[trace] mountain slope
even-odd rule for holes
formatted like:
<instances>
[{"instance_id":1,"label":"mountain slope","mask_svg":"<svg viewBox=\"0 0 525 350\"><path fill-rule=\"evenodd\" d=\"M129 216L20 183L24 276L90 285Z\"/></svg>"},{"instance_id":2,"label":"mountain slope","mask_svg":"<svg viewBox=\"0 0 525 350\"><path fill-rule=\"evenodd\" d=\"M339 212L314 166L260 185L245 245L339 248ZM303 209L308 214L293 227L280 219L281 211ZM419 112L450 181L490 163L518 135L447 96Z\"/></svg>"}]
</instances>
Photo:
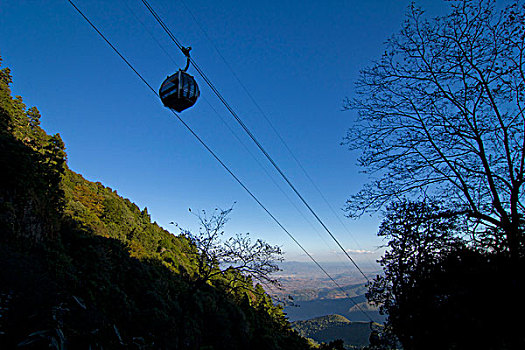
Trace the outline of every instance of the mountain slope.
<instances>
[{"instance_id":1,"label":"mountain slope","mask_svg":"<svg viewBox=\"0 0 525 350\"><path fill-rule=\"evenodd\" d=\"M344 341L345 346L361 347L369 344L369 338L371 331L371 327L369 322L352 322L343 316L339 315L329 315L304 321L296 321L292 323L292 327L301 335L312 339L320 343L328 343L333 340L340 339Z\"/></svg>"},{"instance_id":2,"label":"mountain slope","mask_svg":"<svg viewBox=\"0 0 525 350\"><path fill-rule=\"evenodd\" d=\"M36 108L27 109L20 97L12 98L9 87L12 81L9 69L0 69L0 198L0 348L67 348L206 349L308 349L309 344L292 330L280 307L276 307L261 286L253 286L251 280L233 272L221 274L204 285L195 283L198 273L195 246L185 237L172 235L151 221L149 214L101 183L90 182L67 168L65 147L59 135L48 136L40 126L40 114ZM236 288L228 288L232 279L236 281Z\"/></svg>"}]
</instances>

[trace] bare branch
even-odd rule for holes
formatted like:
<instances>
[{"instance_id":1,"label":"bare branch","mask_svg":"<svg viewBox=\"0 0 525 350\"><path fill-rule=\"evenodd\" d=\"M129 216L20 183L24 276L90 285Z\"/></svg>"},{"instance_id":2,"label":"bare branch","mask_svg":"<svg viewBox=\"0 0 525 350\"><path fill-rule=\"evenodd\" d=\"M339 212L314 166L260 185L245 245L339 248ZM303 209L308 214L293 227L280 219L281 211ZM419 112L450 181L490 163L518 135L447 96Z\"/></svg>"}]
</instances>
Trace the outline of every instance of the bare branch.
<instances>
[{"instance_id":1,"label":"bare branch","mask_svg":"<svg viewBox=\"0 0 525 350\"><path fill-rule=\"evenodd\" d=\"M237 288L236 282L244 281L248 278L264 284L279 285L279 281L271 277L272 273L279 271L277 263L283 260L281 247L269 244L258 238L254 243L248 234L240 234L224 239L224 226L229 220L228 216L232 210L231 208L226 210L215 209L210 216L205 210L196 215L200 224L199 232L194 234L187 230L181 229L182 233L190 239L196 248L195 257L198 262L199 273L195 278L198 285L202 285L214 279L225 278L230 289Z\"/></svg>"},{"instance_id":2,"label":"bare branch","mask_svg":"<svg viewBox=\"0 0 525 350\"><path fill-rule=\"evenodd\" d=\"M520 1L509 1L509 5L502 10L497 10L492 0L461 0L451 2L451 11L449 15L432 19L425 18L423 11L412 4L402 30L388 41L385 54L368 68L363 69L356 85L355 97L345 100L344 109L356 111L358 116L354 125L348 132L344 142L350 149L362 153L358 160L364 172L371 175L371 182L347 201L346 209L349 216L357 216L371 210L377 210L394 200L405 197L422 198L429 196L446 199L450 205L489 226L498 226L506 237L507 248L516 252L517 246L524 243L520 228L523 215L523 185L525 173L525 70L523 66L525 47L525 11Z\"/></svg>"}]
</instances>

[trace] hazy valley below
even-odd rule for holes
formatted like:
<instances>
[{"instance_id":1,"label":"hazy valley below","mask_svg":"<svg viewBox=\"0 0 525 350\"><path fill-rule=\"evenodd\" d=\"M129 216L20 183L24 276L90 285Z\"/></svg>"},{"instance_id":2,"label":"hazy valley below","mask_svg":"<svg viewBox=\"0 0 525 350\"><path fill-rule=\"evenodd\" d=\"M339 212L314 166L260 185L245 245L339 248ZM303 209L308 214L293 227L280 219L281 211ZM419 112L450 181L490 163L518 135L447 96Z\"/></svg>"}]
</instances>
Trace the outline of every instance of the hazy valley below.
<instances>
[{"instance_id":1,"label":"hazy valley below","mask_svg":"<svg viewBox=\"0 0 525 350\"><path fill-rule=\"evenodd\" d=\"M290 321L301 321L323 316L337 314L345 317L352 322L359 321L370 321L370 318L377 322L384 322L384 316L380 315L375 307L368 305L365 295L366 291L365 280L353 267L342 263L323 263L322 265L338 284L344 289L344 293L312 262L282 262L281 267L282 271L276 274L282 284L282 289L278 292L275 288L270 292L285 303L284 310ZM375 269L364 270L367 277L371 279L380 272L379 267Z\"/></svg>"}]
</instances>

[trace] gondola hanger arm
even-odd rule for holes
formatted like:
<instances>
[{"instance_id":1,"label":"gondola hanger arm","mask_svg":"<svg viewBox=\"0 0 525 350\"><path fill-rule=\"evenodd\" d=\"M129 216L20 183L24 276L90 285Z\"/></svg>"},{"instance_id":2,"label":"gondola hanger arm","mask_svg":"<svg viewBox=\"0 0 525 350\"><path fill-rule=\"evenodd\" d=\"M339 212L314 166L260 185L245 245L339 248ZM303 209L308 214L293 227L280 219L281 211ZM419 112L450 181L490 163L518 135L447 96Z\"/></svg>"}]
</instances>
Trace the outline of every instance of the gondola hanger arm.
<instances>
[{"instance_id":1,"label":"gondola hanger arm","mask_svg":"<svg viewBox=\"0 0 525 350\"><path fill-rule=\"evenodd\" d=\"M187 60L187 64L183 70L185 73L189 67L190 63L190 56L191 46L187 46L189 47L182 47L181 49L182 53L186 56Z\"/></svg>"}]
</instances>

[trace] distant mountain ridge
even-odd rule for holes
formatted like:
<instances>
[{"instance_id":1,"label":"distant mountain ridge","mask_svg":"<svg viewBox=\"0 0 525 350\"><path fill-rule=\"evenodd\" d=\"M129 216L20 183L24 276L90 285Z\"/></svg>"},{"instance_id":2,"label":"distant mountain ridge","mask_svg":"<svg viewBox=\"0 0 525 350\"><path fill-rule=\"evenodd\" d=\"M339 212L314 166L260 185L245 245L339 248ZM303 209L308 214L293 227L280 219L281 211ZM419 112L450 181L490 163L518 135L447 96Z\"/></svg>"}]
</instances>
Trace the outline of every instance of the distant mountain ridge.
<instances>
[{"instance_id":1,"label":"distant mountain ridge","mask_svg":"<svg viewBox=\"0 0 525 350\"><path fill-rule=\"evenodd\" d=\"M348 348L365 346L369 344L369 338L371 331L371 326L369 322L352 322L343 316L335 314L315 318L304 321L294 321L291 326L303 336L314 340L319 343L327 343L340 338Z\"/></svg>"},{"instance_id":2,"label":"distant mountain ridge","mask_svg":"<svg viewBox=\"0 0 525 350\"><path fill-rule=\"evenodd\" d=\"M367 304L365 296L367 289L364 279L358 272L352 273L347 263L337 262L323 263L323 265L342 288L344 292L338 287L313 263L292 261L282 263L282 270L279 274L282 284L282 290L273 293L280 299L285 301L285 311L292 321L309 319L330 314L340 314L354 321L367 321L370 317L379 323L384 320L384 316L380 315L377 308ZM368 265L365 274L371 278L380 273L379 266ZM360 308L367 311L368 316L363 314L354 304L358 303Z\"/></svg>"},{"instance_id":3,"label":"distant mountain ridge","mask_svg":"<svg viewBox=\"0 0 525 350\"><path fill-rule=\"evenodd\" d=\"M295 301L309 301L321 299L338 299L350 297L357 297L361 296L365 294L367 289L364 283L356 284L342 286L344 293L339 288L335 287L311 289L306 289L290 290L286 291L293 296Z\"/></svg>"},{"instance_id":4,"label":"distant mountain ridge","mask_svg":"<svg viewBox=\"0 0 525 350\"><path fill-rule=\"evenodd\" d=\"M284 310L291 321L306 320L332 314L336 314L341 315L353 321L368 321L372 319L376 322L384 322L385 316L380 314L378 308L367 303L365 295L367 289L365 283L357 283L359 284L345 285L341 286L346 295L339 288L329 287L318 288L292 289L284 290L277 294L280 299L286 301L284 305ZM317 281L309 281L310 286Z\"/></svg>"}]
</instances>

